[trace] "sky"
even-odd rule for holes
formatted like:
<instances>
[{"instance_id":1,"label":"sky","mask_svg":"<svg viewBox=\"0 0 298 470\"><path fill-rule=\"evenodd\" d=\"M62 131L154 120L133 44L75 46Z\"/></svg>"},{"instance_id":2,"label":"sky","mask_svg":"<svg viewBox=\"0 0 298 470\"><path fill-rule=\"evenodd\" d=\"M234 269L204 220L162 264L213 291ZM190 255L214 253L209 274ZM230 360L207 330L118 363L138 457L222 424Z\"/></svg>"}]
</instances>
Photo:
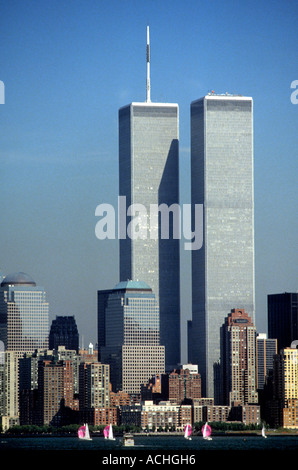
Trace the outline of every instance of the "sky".
<instances>
[{"instance_id":1,"label":"sky","mask_svg":"<svg viewBox=\"0 0 298 470\"><path fill-rule=\"evenodd\" d=\"M298 77L297 42L298 5L296 1L174 0L0 0L0 79L5 88L4 103L0 105L0 221L0 270L4 275L22 270L45 288L50 308L50 322L58 315L75 315L82 347L97 343L97 290L113 288L119 281L118 240L97 240L95 208L106 202L117 208L118 186L118 109L134 101L141 102L146 100L146 27L150 26L151 68L151 100L157 102L179 103L180 203L190 203L190 103L211 91L252 96L254 104L254 165L256 324L258 332L267 332L267 294L297 291L297 191L298 105L290 98L295 91L291 85ZM191 276L190 253L181 248L181 291L182 361L186 361L186 321L191 318Z\"/></svg>"}]
</instances>

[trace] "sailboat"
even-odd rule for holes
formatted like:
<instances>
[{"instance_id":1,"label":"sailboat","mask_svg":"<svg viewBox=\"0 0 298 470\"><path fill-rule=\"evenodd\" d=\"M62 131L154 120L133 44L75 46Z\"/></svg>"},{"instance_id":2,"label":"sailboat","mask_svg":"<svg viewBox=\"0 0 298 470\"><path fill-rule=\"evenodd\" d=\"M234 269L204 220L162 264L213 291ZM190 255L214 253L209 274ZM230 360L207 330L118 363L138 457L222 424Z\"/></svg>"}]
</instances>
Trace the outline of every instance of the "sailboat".
<instances>
[{"instance_id":1,"label":"sailboat","mask_svg":"<svg viewBox=\"0 0 298 470\"><path fill-rule=\"evenodd\" d=\"M265 433L265 428L263 424L262 431L262 436L263 438L267 438L266 434Z\"/></svg>"},{"instance_id":2,"label":"sailboat","mask_svg":"<svg viewBox=\"0 0 298 470\"><path fill-rule=\"evenodd\" d=\"M113 436L113 431L111 423L110 425L109 425L105 427L103 433L104 431L104 435L105 439L114 440L116 439Z\"/></svg>"},{"instance_id":3,"label":"sailboat","mask_svg":"<svg viewBox=\"0 0 298 470\"><path fill-rule=\"evenodd\" d=\"M210 440L212 440L211 433L211 428L208 424L208 422L206 422L204 426L202 428L203 439Z\"/></svg>"},{"instance_id":4,"label":"sailboat","mask_svg":"<svg viewBox=\"0 0 298 470\"><path fill-rule=\"evenodd\" d=\"M192 440L191 436L192 430L192 428L190 424L187 424L184 429L184 438L190 440Z\"/></svg>"},{"instance_id":5,"label":"sailboat","mask_svg":"<svg viewBox=\"0 0 298 470\"><path fill-rule=\"evenodd\" d=\"M86 423L78 429L78 435L79 439L88 440L92 440L92 438L90 436L88 425L87 423Z\"/></svg>"}]
</instances>

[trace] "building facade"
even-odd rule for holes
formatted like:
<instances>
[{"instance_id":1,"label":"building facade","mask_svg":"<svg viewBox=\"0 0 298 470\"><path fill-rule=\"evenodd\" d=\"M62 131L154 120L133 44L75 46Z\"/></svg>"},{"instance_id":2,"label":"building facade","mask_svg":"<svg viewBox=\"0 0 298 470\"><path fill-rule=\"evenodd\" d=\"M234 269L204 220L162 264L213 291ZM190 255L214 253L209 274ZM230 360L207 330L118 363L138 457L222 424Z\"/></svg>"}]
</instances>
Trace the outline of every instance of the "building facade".
<instances>
[{"instance_id":1,"label":"building facade","mask_svg":"<svg viewBox=\"0 0 298 470\"><path fill-rule=\"evenodd\" d=\"M81 362L80 366L79 377L79 405L80 411L87 409L110 408L110 368L108 364L103 364L98 362L94 363Z\"/></svg>"},{"instance_id":2,"label":"building facade","mask_svg":"<svg viewBox=\"0 0 298 470\"><path fill-rule=\"evenodd\" d=\"M187 399L194 400L201 398L201 378L199 373L192 373L187 369L178 369L170 373L168 382L169 384L169 395L168 399L170 402L180 404Z\"/></svg>"},{"instance_id":3,"label":"building facade","mask_svg":"<svg viewBox=\"0 0 298 470\"><path fill-rule=\"evenodd\" d=\"M57 361L47 360L39 361L38 370L38 394L37 417L37 424L42 425L48 425L59 426L63 424L63 412L66 408L73 409L74 405L73 398L74 398L73 389L73 375L70 361Z\"/></svg>"},{"instance_id":4,"label":"building facade","mask_svg":"<svg viewBox=\"0 0 298 470\"><path fill-rule=\"evenodd\" d=\"M159 330L159 310L157 302L151 288L144 282L127 281L117 284L109 297L105 312L105 322L106 326L105 339L105 346L100 349L101 361L110 365L112 390L117 393L120 389L125 393L139 395L141 390L141 384L148 382L149 378L156 374L163 373L165 368L164 347L160 345Z\"/></svg>"},{"instance_id":5,"label":"building facade","mask_svg":"<svg viewBox=\"0 0 298 470\"><path fill-rule=\"evenodd\" d=\"M0 395L3 411L7 417L7 420L19 420L19 359L26 353L31 353L40 348L48 348L49 320L49 305L46 299L46 294L43 287L37 286L34 280L28 275L22 272L18 272L5 276L2 280L0 288L0 343L5 348L4 362L1 368L3 369L2 380Z\"/></svg>"},{"instance_id":6,"label":"building facade","mask_svg":"<svg viewBox=\"0 0 298 470\"><path fill-rule=\"evenodd\" d=\"M276 412L274 426L282 426L294 429L298 429L298 416L297 412L298 406L298 341L293 341L290 346L280 350L274 359L273 390L273 400L276 404L275 408Z\"/></svg>"},{"instance_id":7,"label":"building facade","mask_svg":"<svg viewBox=\"0 0 298 470\"><path fill-rule=\"evenodd\" d=\"M258 334L257 339L257 390L263 390L265 384L269 377L271 377L273 372L273 367L274 357L277 353L277 339L267 338L267 334Z\"/></svg>"},{"instance_id":8,"label":"building facade","mask_svg":"<svg viewBox=\"0 0 298 470\"><path fill-rule=\"evenodd\" d=\"M256 329L251 319L243 309L233 309L227 317L221 329L221 354L220 358L221 368L222 400L223 405L234 406L252 404L258 403L257 383L256 374Z\"/></svg>"},{"instance_id":9,"label":"building facade","mask_svg":"<svg viewBox=\"0 0 298 470\"><path fill-rule=\"evenodd\" d=\"M120 224L119 236L120 240L120 282L128 279L142 280L151 286L160 308L160 332L161 344L165 345L167 370L172 370L180 361L180 272L179 237L176 232L177 226L175 217L177 210L179 215L179 152L178 146L179 134L179 112L177 104L153 103L147 90L147 100L143 102L134 102L119 109L119 195L125 200L124 219ZM130 214L125 215L131 207ZM156 209L152 214L153 205Z\"/></svg>"},{"instance_id":10,"label":"building facade","mask_svg":"<svg viewBox=\"0 0 298 470\"><path fill-rule=\"evenodd\" d=\"M269 338L277 338L277 344L278 350L285 348L294 341L298 339L298 293L292 293L284 292L286 293L275 294L271 294L267 296L268 318L268 334Z\"/></svg>"},{"instance_id":11,"label":"building facade","mask_svg":"<svg viewBox=\"0 0 298 470\"><path fill-rule=\"evenodd\" d=\"M211 94L191 103L191 199L193 212L197 205L203 205L203 245L201 249L192 250L192 318L188 326L188 361L199 365L199 371L202 377L202 396L214 396L214 365L218 362L220 354L220 328L228 311L234 308L244 308L254 321L255 311L254 270L254 207L253 184L253 105L252 98L235 95L219 95Z\"/></svg>"},{"instance_id":12,"label":"building facade","mask_svg":"<svg viewBox=\"0 0 298 470\"><path fill-rule=\"evenodd\" d=\"M6 350L19 352L20 353L32 352L36 349L48 348L49 322L49 305L46 299L46 295L43 287L37 286L30 276L24 273L14 273L5 277L1 283L0 292L0 339L4 342Z\"/></svg>"},{"instance_id":13,"label":"building facade","mask_svg":"<svg viewBox=\"0 0 298 470\"><path fill-rule=\"evenodd\" d=\"M79 351L79 337L78 330L74 316L57 316L52 322L49 335L49 349L58 349L59 346L65 346L66 349L71 350Z\"/></svg>"}]
</instances>

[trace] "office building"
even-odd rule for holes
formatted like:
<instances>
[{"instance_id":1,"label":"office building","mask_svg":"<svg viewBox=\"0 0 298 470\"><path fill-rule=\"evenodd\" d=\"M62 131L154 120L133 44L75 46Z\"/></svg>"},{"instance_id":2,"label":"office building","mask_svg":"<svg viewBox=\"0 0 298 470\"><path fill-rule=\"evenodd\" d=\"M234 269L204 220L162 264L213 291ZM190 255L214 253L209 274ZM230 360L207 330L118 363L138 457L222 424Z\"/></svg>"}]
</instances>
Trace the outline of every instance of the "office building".
<instances>
[{"instance_id":1,"label":"office building","mask_svg":"<svg viewBox=\"0 0 298 470\"><path fill-rule=\"evenodd\" d=\"M56 319L53 320L51 325L49 337L49 349L58 349L59 346L65 346L66 349L71 350L75 350L77 353L79 349L79 335L78 330L74 316L56 316Z\"/></svg>"},{"instance_id":2,"label":"office building","mask_svg":"<svg viewBox=\"0 0 298 470\"><path fill-rule=\"evenodd\" d=\"M257 390L263 390L265 385L268 378L272 376L273 370L273 365L274 357L277 353L277 339L267 338L267 335L263 333L259 333L257 337Z\"/></svg>"},{"instance_id":3,"label":"office building","mask_svg":"<svg viewBox=\"0 0 298 470\"><path fill-rule=\"evenodd\" d=\"M243 309L232 309L231 313L227 316L221 330L221 351L220 362L221 370L222 404L233 406L253 404L258 402L258 396L256 388L256 329L251 319Z\"/></svg>"},{"instance_id":4,"label":"office building","mask_svg":"<svg viewBox=\"0 0 298 470\"><path fill-rule=\"evenodd\" d=\"M111 381L113 392L121 391L134 395L139 395L141 384L146 383L154 374L164 373L164 346L160 345L159 330L159 311L157 302L151 288L145 283L141 281L126 281L116 285L108 299L105 312L105 346L101 348L100 353L101 361L110 365Z\"/></svg>"},{"instance_id":5,"label":"office building","mask_svg":"<svg viewBox=\"0 0 298 470\"><path fill-rule=\"evenodd\" d=\"M134 102L119 109L119 196L124 199L126 206L124 212L130 209L131 213L121 221L119 233L120 242L120 281L131 279L144 281L151 287L160 308L160 338L166 352L166 370L173 370L180 361L180 276L179 243L180 235L177 231L179 212L179 160L178 139L179 113L177 104L151 102L150 91L150 76L148 70L150 64L149 40L147 36L147 98L145 102ZM151 211L154 205L155 211Z\"/></svg>"},{"instance_id":6,"label":"office building","mask_svg":"<svg viewBox=\"0 0 298 470\"><path fill-rule=\"evenodd\" d=\"M3 366L4 371L3 378L3 387L1 393L1 398L4 410L8 420L15 420L19 415L19 396L18 392L19 384L19 359L26 353L31 353L40 348L47 348L48 344L49 324L48 325L49 306L46 300L46 295L43 287L37 286L35 282L30 276L22 272L18 272L5 276L2 280L0 287L0 343L5 347L5 362Z\"/></svg>"},{"instance_id":7,"label":"office building","mask_svg":"<svg viewBox=\"0 0 298 470\"><path fill-rule=\"evenodd\" d=\"M275 294L271 294L267 296L268 318L268 334L269 338L276 338L278 350L285 348L294 341L298 339L298 293L292 293L284 292L286 293Z\"/></svg>"},{"instance_id":8,"label":"office building","mask_svg":"<svg viewBox=\"0 0 298 470\"><path fill-rule=\"evenodd\" d=\"M22 272L8 275L3 279L0 289L0 339L4 342L6 350L18 352L20 354L28 352L34 352L35 349L41 349L48 348L49 322L49 306L46 300L46 294L43 287L37 286L30 276Z\"/></svg>"},{"instance_id":9,"label":"office building","mask_svg":"<svg viewBox=\"0 0 298 470\"><path fill-rule=\"evenodd\" d=\"M220 328L228 312L235 308L244 309L254 322L255 309L254 274L254 207L253 184L253 98L235 95L217 95L212 93L191 103L191 197L193 216L197 207L203 206L203 244L201 249L192 250L192 319L188 325L188 359L191 363L198 364L202 380L202 395L209 397L214 397L214 365L218 362L220 354Z\"/></svg>"}]
</instances>

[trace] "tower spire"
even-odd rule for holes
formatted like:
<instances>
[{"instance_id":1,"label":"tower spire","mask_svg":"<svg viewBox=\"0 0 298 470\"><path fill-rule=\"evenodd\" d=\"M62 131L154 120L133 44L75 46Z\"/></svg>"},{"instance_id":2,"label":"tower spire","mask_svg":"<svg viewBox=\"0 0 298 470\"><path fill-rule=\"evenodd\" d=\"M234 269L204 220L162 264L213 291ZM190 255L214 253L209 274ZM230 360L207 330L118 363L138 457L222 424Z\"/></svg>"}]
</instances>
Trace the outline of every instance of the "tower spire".
<instances>
[{"instance_id":1,"label":"tower spire","mask_svg":"<svg viewBox=\"0 0 298 470\"><path fill-rule=\"evenodd\" d=\"M147 40L146 53L147 71L147 81L146 85L147 90L146 101L149 102L151 101L150 92L150 51L149 31L149 26L147 26Z\"/></svg>"}]
</instances>

